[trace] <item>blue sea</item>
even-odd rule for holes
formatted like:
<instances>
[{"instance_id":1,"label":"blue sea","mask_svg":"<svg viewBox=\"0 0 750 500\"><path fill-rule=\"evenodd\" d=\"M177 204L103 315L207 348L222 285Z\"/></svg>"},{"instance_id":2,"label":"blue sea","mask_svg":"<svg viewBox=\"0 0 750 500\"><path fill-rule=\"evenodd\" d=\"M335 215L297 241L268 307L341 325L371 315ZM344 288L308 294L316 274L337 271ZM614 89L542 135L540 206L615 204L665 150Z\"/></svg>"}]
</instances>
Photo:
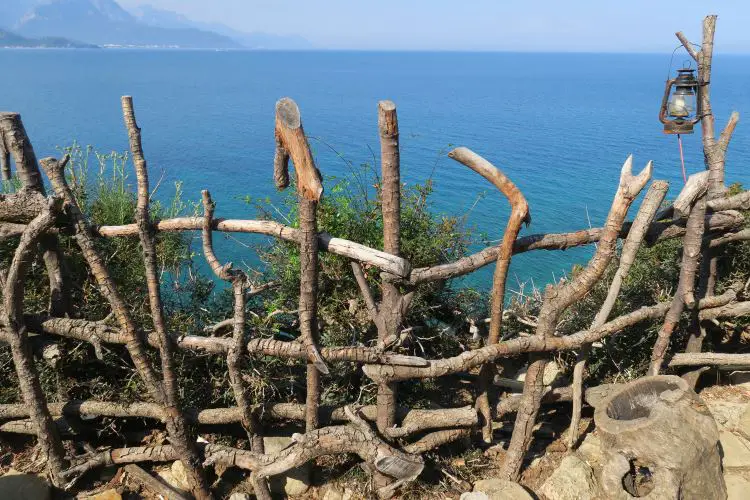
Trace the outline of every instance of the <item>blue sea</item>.
<instances>
[{"instance_id":1,"label":"blue sea","mask_svg":"<svg viewBox=\"0 0 750 500\"><path fill-rule=\"evenodd\" d=\"M0 50L0 110L20 112L39 157L59 155L58 147L75 142L94 145L99 151L125 151L128 146L120 108L120 95L133 94L153 183L164 173L159 196L171 195L174 181L182 180L186 197L199 201L201 189L209 189L218 205L217 217L256 218L255 208L242 200L246 197L279 199L272 182L274 104L286 95L298 102L320 169L326 179L342 178L372 160L378 148L376 103L383 98L396 101L400 120L403 181L417 184L433 178L432 209L441 214L468 215L468 223L491 240L500 239L508 212L507 202L480 177L445 156L450 147L467 146L492 161L518 184L530 203L534 223L523 234L570 231L603 224L624 161L632 152L637 170L653 159L656 178L671 181L670 196L675 196L682 184L677 139L663 134L657 116L670 61L669 54L603 54L190 51L145 50ZM721 128L733 109L750 118L750 56L715 55L712 83L713 109ZM566 274L574 263L586 263L591 248L552 252L538 251L514 257L509 287L540 285ZM727 181L750 185L750 127L741 121L731 145L727 165ZM247 238L221 238L220 257L259 266ZM700 133L683 137L687 167L691 173L703 169ZM487 288L491 279L490 267L470 278L472 284Z\"/></svg>"}]
</instances>

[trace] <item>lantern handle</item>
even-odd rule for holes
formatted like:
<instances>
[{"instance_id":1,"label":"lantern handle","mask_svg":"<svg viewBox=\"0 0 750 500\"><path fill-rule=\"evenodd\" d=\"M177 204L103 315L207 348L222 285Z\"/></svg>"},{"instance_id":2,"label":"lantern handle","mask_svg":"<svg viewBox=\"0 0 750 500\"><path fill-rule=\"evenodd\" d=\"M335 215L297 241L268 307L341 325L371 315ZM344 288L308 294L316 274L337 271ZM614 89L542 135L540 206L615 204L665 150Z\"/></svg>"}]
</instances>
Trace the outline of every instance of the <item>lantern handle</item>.
<instances>
[{"instance_id":1,"label":"lantern handle","mask_svg":"<svg viewBox=\"0 0 750 500\"><path fill-rule=\"evenodd\" d=\"M675 54L679 49L685 47L682 45L678 45L673 51L671 55L666 78L668 81L671 77L671 71ZM687 59L688 65L683 64L683 67L687 67L692 69L692 61L689 59ZM695 44L691 42L687 42L690 44L700 48L700 45Z\"/></svg>"}]
</instances>

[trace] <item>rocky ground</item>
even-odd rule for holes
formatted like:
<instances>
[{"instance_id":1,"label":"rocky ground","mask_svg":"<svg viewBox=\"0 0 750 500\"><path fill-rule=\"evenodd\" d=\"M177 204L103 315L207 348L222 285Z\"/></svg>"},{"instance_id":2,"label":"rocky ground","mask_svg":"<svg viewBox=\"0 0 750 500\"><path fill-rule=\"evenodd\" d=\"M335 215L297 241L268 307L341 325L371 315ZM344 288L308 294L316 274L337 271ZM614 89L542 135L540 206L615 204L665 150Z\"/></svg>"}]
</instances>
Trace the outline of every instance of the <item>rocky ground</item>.
<instances>
[{"instance_id":1,"label":"rocky ground","mask_svg":"<svg viewBox=\"0 0 750 500\"><path fill-rule=\"evenodd\" d=\"M497 458L506 444L503 440L483 452L475 451L428 457L429 466L422 481L403 492L403 498L416 498L478 500L591 500L604 498L598 483L603 459L597 434L590 417L581 424L588 429L576 452L569 453L564 443L569 409L564 406L546 408L541 416L531 453L520 484L495 479ZM700 394L717 422L723 455L723 469L730 500L750 499L750 383L730 386L715 386L703 390ZM185 471L180 461L146 471L134 466L105 469L87 491L77 496L93 500L119 500L123 498L180 498L186 488ZM318 477L312 486L308 480L309 470L305 468L275 479L271 486L277 497L329 500L352 500L369 497L364 474L357 472L356 461L341 458L317 465L332 471L329 479ZM32 472L43 470L31 447L26 452L5 454L0 459L0 498L39 499L52 498L52 494L44 481ZM219 470L213 486L222 499L240 500L251 497L252 488L243 475L233 470ZM266 438L266 449L270 452L286 447L289 438ZM513 425L510 419L498 425L497 434L510 437L505 428Z\"/></svg>"},{"instance_id":2,"label":"rocky ground","mask_svg":"<svg viewBox=\"0 0 750 500\"><path fill-rule=\"evenodd\" d=\"M598 484L603 458L596 430L592 429L585 437L575 453L557 452L563 446L561 440L553 442L551 452L533 462L525 472L522 482L526 488L516 484L496 479L487 479L476 482L472 492L461 495L461 500L517 500L538 498L545 500L590 500L605 499ZM750 383L731 386L715 386L703 390L700 395L709 408L718 425L721 445L723 455L722 459L729 500L742 500L750 498Z\"/></svg>"}]
</instances>

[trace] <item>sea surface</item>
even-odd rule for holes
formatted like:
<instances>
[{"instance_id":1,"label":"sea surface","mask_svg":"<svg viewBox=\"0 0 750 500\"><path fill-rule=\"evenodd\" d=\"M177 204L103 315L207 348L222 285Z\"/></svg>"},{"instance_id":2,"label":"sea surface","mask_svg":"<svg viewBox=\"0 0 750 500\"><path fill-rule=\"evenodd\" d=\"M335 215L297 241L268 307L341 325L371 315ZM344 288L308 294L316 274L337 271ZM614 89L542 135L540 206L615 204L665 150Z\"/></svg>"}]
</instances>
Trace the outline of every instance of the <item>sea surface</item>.
<instances>
[{"instance_id":1,"label":"sea surface","mask_svg":"<svg viewBox=\"0 0 750 500\"><path fill-rule=\"evenodd\" d=\"M120 107L120 95L133 95L153 184L163 175L158 196L169 197L175 181L182 180L186 198L200 200L200 189L209 189L217 203L217 217L256 218L256 210L244 197L279 199L272 182L274 104L280 97L289 96L297 101L320 169L327 180L345 177L365 163L373 164L378 147L377 101L389 98L397 103L401 133L403 181L411 184L433 179L432 208L439 214L467 215L468 223L490 240L500 239L509 210L507 201L482 178L445 156L453 146L467 146L493 162L518 184L530 203L533 223L521 233L561 232L602 225L618 182L620 168L629 154L634 154L636 171L653 159L656 178L669 180L672 198L682 185L677 139L663 134L657 116L670 62L670 54L624 54L293 52L129 50L0 50L0 110L20 112L39 157L59 155L58 148L76 141L104 152L128 148ZM734 109L750 119L750 56L717 55L714 60L712 84L713 107L720 128ZM564 275L576 263L586 263L592 248L563 251L536 251L514 257L509 286L513 288L540 286ZM727 181L750 185L750 125L740 122L732 142L727 162ZM218 238L220 258L261 266L250 247L256 238ZM699 133L683 138L688 173L704 169ZM490 267L468 278L474 286L490 287ZM677 55L673 68L684 60Z\"/></svg>"}]
</instances>

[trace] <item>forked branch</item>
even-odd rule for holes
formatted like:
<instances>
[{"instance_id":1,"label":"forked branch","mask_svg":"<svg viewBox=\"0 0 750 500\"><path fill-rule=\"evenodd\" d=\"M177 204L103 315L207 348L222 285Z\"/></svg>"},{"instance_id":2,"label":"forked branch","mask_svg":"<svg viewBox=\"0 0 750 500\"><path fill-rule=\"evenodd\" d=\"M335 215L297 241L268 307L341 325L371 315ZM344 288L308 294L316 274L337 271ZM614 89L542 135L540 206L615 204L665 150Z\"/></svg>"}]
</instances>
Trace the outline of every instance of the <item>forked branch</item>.
<instances>
[{"instance_id":1,"label":"forked branch","mask_svg":"<svg viewBox=\"0 0 750 500\"><path fill-rule=\"evenodd\" d=\"M470 168L494 185L510 201L511 211L499 249L491 294L491 317L487 345L492 345L499 342L501 334L507 275L513 253L513 246L523 224L530 225L531 217L528 204L524 196L514 183L498 169L488 161L467 148L462 147L452 150L448 156ZM492 442L492 418L489 400L488 391L494 372L492 364L487 364L482 367L478 383L478 394L476 402L477 408L484 418L483 429L483 438L486 443Z\"/></svg>"},{"instance_id":2,"label":"forked branch","mask_svg":"<svg viewBox=\"0 0 750 500\"><path fill-rule=\"evenodd\" d=\"M49 411L30 347L23 311L24 303L24 288L28 271L35 255L38 243L44 234L50 230L61 207L61 201L58 197L48 200L47 208L28 224L21 237L8 270L3 291L3 317L5 337L10 344L13 361L18 380L20 392L25 405L28 409L53 482L58 486L63 486L61 474L66 465L65 454L60 435Z\"/></svg>"},{"instance_id":3,"label":"forked branch","mask_svg":"<svg viewBox=\"0 0 750 500\"><path fill-rule=\"evenodd\" d=\"M300 247L300 288L299 309L300 329L302 340L312 362L308 363L307 378L307 415L306 430L311 431L318 427L318 408L320 401L320 374L329 374L329 369L318 348L317 298L318 288L318 261L317 204L323 192L322 180L319 171L315 166L307 139L303 130L299 108L293 100L285 98L277 102L275 134L277 142L277 158L287 152L293 163L297 177L297 185L301 236ZM281 161L279 164L288 166L288 161Z\"/></svg>"},{"instance_id":4,"label":"forked branch","mask_svg":"<svg viewBox=\"0 0 750 500\"><path fill-rule=\"evenodd\" d=\"M553 336L559 320L564 311L574 303L583 298L602 276L615 253L619 234L630 206L650 179L652 174L652 162L648 163L644 170L635 177L632 173L632 155L623 165L618 189L615 196L605 226L605 230L594 255L589 264L570 281L547 287L539 316L536 337L544 343ZM525 380L523 395L519 407L512 437L501 470L502 477L511 480L517 480L519 475L522 462L529 445L534 425L545 389L543 382L543 374L548 359L543 356L532 356Z\"/></svg>"},{"instance_id":5,"label":"forked branch","mask_svg":"<svg viewBox=\"0 0 750 500\"><path fill-rule=\"evenodd\" d=\"M622 248L619 265L610 285L607 295L591 326L592 330L605 324L613 309L623 283L627 277L646 234L648 228L652 222L664 199L670 185L664 181L654 181L647 192ZM583 388L584 372L588 356L589 346L585 346L579 354L573 373L572 394L573 409L568 437L568 446L571 450L578 440L580 419L584 394Z\"/></svg>"},{"instance_id":6,"label":"forked branch","mask_svg":"<svg viewBox=\"0 0 750 500\"><path fill-rule=\"evenodd\" d=\"M178 382L175 372L174 359L175 346L172 336L168 333L164 315L157 261L156 243L150 213L150 192L147 165L142 148L141 131L137 124L131 96L122 96L122 108L137 178L137 202L135 216L138 227L143 257L152 322L160 344L159 350L163 380L162 384L164 397L163 403L167 414L166 426L175 447L180 453L188 471L188 480L191 490L197 498L210 498L208 485L204 476L195 443L195 437L187 425L180 406Z\"/></svg>"}]
</instances>

